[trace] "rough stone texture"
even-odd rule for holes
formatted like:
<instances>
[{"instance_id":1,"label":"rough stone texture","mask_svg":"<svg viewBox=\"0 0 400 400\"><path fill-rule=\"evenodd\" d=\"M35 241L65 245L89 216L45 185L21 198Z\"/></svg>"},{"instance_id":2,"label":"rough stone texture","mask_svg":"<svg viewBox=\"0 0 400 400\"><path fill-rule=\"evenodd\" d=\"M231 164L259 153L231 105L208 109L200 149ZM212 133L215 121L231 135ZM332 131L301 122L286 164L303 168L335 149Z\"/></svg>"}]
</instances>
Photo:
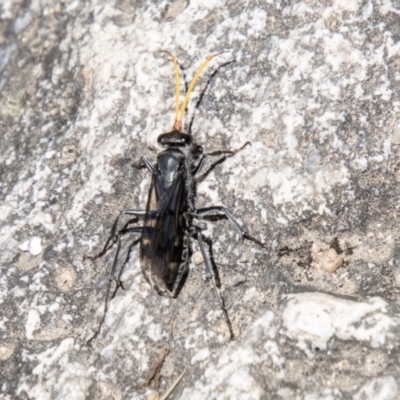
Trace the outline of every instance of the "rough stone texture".
<instances>
[{"instance_id":1,"label":"rough stone texture","mask_svg":"<svg viewBox=\"0 0 400 400\"><path fill-rule=\"evenodd\" d=\"M318 399L391 400L400 398L400 261L398 220L400 168L400 4L399 0L268 1L194 0L189 1L99 0L85 1L9 0L0 3L0 172L1 176L0 233L1 260L0 291L0 399L144 399L153 389L134 389L144 380L168 339L172 319L177 309L171 352L163 365L159 393L164 392L187 365L185 377L170 397L176 399ZM155 159L157 135L172 128L174 91L172 63L160 50L167 49L177 55L188 81L203 58L216 52L227 51L211 63L193 96L186 122L194 115L194 105L208 78L216 71L195 114L191 133L207 151L238 147L248 140L253 144L218 167L198 189L197 205L225 204L251 231L274 250L268 252L240 239L226 220L214 223L208 233L214 240L214 255L237 340L227 342L227 330L209 281L204 281L201 264L194 267L178 299L161 298L143 281L136 250L132 252L122 275L124 287L111 302L106 321L91 349L85 344L101 317L111 253L97 262L83 261L83 256L100 250L119 209L144 207L150 180L149 173L132 170L130 164L144 154ZM332 254L343 259L334 273L318 266L332 264ZM125 241L122 261L132 238Z\"/></svg>"}]
</instances>

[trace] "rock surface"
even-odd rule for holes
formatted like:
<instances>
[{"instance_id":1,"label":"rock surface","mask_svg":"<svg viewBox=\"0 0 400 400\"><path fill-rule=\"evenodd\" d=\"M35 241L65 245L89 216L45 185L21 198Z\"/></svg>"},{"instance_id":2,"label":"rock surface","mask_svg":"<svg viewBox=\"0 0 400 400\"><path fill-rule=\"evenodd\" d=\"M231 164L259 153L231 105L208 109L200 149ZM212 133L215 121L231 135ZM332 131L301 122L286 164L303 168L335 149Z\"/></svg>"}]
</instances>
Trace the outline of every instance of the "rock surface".
<instances>
[{"instance_id":1,"label":"rock surface","mask_svg":"<svg viewBox=\"0 0 400 400\"><path fill-rule=\"evenodd\" d=\"M0 193L0 335L1 399L142 399L154 392L154 388L140 388L172 333L171 350L162 367L159 393L164 393L187 365L187 372L170 397L174 399L318 399L391 400L400 399L400 229L398 224L400 168L400 4L398 0L271 1L191 0L164 1L124 0L7 1L0 3ZM223 50L207 69L193 95L186 120L195 140L208 151L238 148L249 140L252 144L216 168L198 188L197 206L226 205L255 236L272 248L269 252L241 239L226 220L213 223L207 233L214 240L213 253L236 338L231 342L210 282L203 279L202 265L192 266L188 280L177 299L160 298L141 276L137 248L131 252L122 274L123 286L112 300L103 327L90 348L86 343L100 321L112 252L95 263L82 257L100 251L119 209L145 207L150 175L129 166L144 154L155 159L158 135L172 127L174 103L173 63L159 50L166 49L178 56L187 84L203 58ZM132 238L125 238L121 260L127 257ZM325 269L323 257L337 257ZM203 92L201 105L194 107Z\"/></svg>"}]
</instances>

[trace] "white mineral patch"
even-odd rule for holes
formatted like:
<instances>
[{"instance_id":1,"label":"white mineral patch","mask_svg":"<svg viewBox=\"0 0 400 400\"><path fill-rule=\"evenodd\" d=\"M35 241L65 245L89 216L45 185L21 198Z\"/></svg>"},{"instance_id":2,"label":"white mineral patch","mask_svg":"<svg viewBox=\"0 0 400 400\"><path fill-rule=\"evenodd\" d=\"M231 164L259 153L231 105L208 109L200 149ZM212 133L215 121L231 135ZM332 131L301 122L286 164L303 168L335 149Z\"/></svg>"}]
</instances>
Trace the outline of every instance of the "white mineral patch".
<instances>
[{"instance_id":1,"label":"white mineral patch","mask_svg":"<svg viewBox=\"0 0 400 400\"><path fill-rule=\"evenodd\" d=\"M35 309L31 309L30 311L29 309L27 321L25 327L25 333L27 338L29 339L33 339L34 337L34 332L40 328L41 321L39 312Z\"/></svg>"},{"instance_id":2,"label":"white mineral patch","mask_svg":"<svg viewBox=\"0 0 400 400\"><path fill-rule=\"evenodd\" d=\"M29 250L29 246L30 240L27 240L22 243L22 244L18 246L19 249L24 252L28 252Z\"/></svg>"},{"instance_id":3,"label":"white mineral patch","mask_svg":"<svg viewBox=\"0 0 400 400\"><path fill-rule=\"evenodd\" d=\"M191 364L194 364L200 361L203 361L210 357L210 352L209 348L205 348L203 349L198 351L194 357L192 357L191 362Z\"/></svg>"},{"instance_id":4,"label":"white mineral patch","mask_svg":"<svg viewBox=\"0 0 400 400\"><path fill-rule=\"evenodd\" d=\"M281 356L274 340L277 330L272 311L267 311L263 316L256 320L251 329L244 332L240 340L240 347L233 342L229 343L224 347L219 350L219 354L214 354L212 358L208 356L207 349L200 349L192 358L192 363L201 360L207 360L203 374L198 376L193 386L184 390L180 398L182 399L204 400L212 398L231 399L261 399L264 393L264 390L252 375L251 368L263 362L270 363L279 370L282 368L284 360ZM257 352L252 345L255 342L259 342L264 343L263 349Z\"/></svg>"},{"instance_id":5,"label":"white mineral patch","mask_svg":"<svg viewBox=\"0 0 400 400\"><path fill-rule=\"evenodd\" d=\"M29 247L29 252L32 256L36 256L40 254L42 252L41 239L40 237L34 237L30 240Z\"/></svg>"},{"instance_id":6,"label":"white mineral patch","mask_svg":"<svg viewBox=\"0 0 400 400\"><path fill-rule=\"evenodd\" d=\"M17 47L15 43L12 43L7 46L2 47L2 48L0 51L0 69L2 69L6 66L10 59L10 58L14 51L16 51Z\"/></svg>"},{"instance_id":7,"label":"white mineral patch","mask_svg":"<svg viewBox=\"0 0 400 400\"><path fill-rule=\"evenodd\" d=\"M393 130L391 137L391 143L395 145L399 145L400 143L400 121L398 121L394 129Z\"/></svg>"},{"instance_id":8,"label":"white mineral patch","mask_svg":"<svg viewBox=\"0 0 400 400\"><path fill-rule=\"evenodd\" d=\"M40 254L42 252L41 239L40 237L35 236L25 241L20 245L17 247L22 251L29 252L32 256L36 256Z\"/></svg>"},{"instance_id":9,"label":"white mineral patch","mask_svg":"<svg viewBox=\"0 0 400 400\"><path fill-rule=\"evenodd\" d=\"M350 164L351 166L354 170L358 170L362 172L363 172L367 169L368 165L368 162L366 158L362 157L354 159Z\"/></svg>"},{"instance_id":10,"label":"white mineral patch","mask_svg":"<svg viewBox=\"0 0 400 400\"><path fill-rule=\"evenodd\" d=\"M326 350L328 341L334 337L344 340L368 341L371 346L376 347L384 345L388 338L392 338L391 329L399 323L387 315L387 303L379 297L370 298L368 302L359 302L343 299L323 293L306 293L292 294L285 296L288 302L282 316L286 335L297 341L300 347L304 348L305 343L311 342L312 346Z\"/></svg>"},{"instance_id":11,"label":"white mineral patch","mask_svg":"<svg viewBox=\"0 0 400 400\"><path fill-rule=\"evenodd\" d=\"M234 349L231 345L230 348L223 351L218 358L217 362L205 367L204 375L199 378L192 388L184 390L180 398L183 399L200 400L213 398L219 392L220 398L239 399L247 398L250 399L260 399L263 393L263 389L251 375L249 370L249 366L259 361L258 357L250 347ZM223 387L224 389L223 395L220 394Z\"/></svg>"},{"instance_id":12,"label":"white mineral patch","mask_svg":"<svg viewBox=\"0 0 400 400\"><path fill-rule=\"evenodd\" d=\"M17 18L14 22L14 30L16 34L18 34L22 31L30 24L32 17L31 13L30 12L26 12Z\"/></svg>"},{"instance_id":13,"label":"white mineral patch","mask_svg":"<svg viewBox=\"0 0 400 400\"><path fill-rule=\"evenodd\" d=\"M400 286L400 271L397 273L396 273L395 277L396 285L399 286Z\"/></svg>"},{"instance_id":14,"label":"white mineral patch","mask_svg":"<svg viewBox=\"0 0 400 400\"><path fill-rule=\"evenodd\" d=\"M384 376L386 377L376 378L371 380L364 384L357 392L354 396L352 400L397 400L399 392L398 391L398 385L394 377L390 376Z\"/></svg>"},{"instance_id":15,"label":"white mineral patch","mask_svg":"<svg viewBox=\"0 0 400 400\"><path fill-rule=\"evenodd\" d=\"M277 391L277 395L278 395L280 399L278 400L289 400L293 398L293 390L287 387L283 388L282 388Z\"/></svg>"},{"instance_id":16,"label":"white mineral patch","mask_svg":"<svg viewBox=\"0 0 400 400\"><path fill-rule=\"evenodd\" d=\"M217 7L223 7L225 2L225 0L196 0L192 2L195 4L197 3L200 7L204 7L210 10L211 10Z\"/></svg>"},{"instance_id":17,"label":"white mineral patch","mask_svg":"<svg viewBox=\"0 0 400 400\"><path fill-rule=\"evenodd\" d=\"M51 214L47 213L40 212L38 213L34 213L29 215L30 223L31 226L36 227L40 225L41 225L46 229L50 231L53 231L54 227L52 218Z\"/></svg>"},{"instance_id":18,"label":"white mineral patch","mask_svg":"<svg viewBox=\"0 0 400 400\"><path fill-rule=\"evenodd\" d=\"M69 354L74 348L74 339L70 338L66 338L57 346L49 348L43 352L38 354L26 354L25 356L35 362L36 365L32 372L33 376L37 379L32 387L27 378L21 379L21 383L18 389L18 393L25 391L29 392L29 398L36 400L60 400L64 399L83 400L86 398L86 392L92 382L90 376L94 369L78 362L70 362L69 358ZM62 372L58 373L60 367Z\"/></svg>"}]
</instances>

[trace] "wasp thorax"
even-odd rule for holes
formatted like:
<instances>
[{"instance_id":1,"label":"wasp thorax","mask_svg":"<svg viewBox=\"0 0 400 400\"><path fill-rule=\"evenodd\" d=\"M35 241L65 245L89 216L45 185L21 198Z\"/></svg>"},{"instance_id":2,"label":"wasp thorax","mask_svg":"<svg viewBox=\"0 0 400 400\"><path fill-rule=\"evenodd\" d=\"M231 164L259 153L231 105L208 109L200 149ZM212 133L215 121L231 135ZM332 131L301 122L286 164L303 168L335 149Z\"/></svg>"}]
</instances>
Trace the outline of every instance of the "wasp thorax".
<instances>
[{"instance_id":1,"label":"wasp thorax","mask_svg":"<svg viewBox=\"0 0 400 400\"><path fill-rule=\"evenodd\" d=\"M169 146L188 146L192 144L192 136L190 135L177 130L173 130L173 131L166 133L160 135L157 140L159 145L164 146L162 147Z\"/></svg>"},{"instance_id":2,"label":"wasp thorax","mask_svg":"<svg viewBox=\"0 0 400 400\"><path fill-rule=\"evenodd\" d=\"M182 158L181 153L175 152L172 148L162 153L157 157L158 170L161 176L164 183L165 187L169 187L173 182L179 169L182 162Z\"/></svg>"}]
</instances>

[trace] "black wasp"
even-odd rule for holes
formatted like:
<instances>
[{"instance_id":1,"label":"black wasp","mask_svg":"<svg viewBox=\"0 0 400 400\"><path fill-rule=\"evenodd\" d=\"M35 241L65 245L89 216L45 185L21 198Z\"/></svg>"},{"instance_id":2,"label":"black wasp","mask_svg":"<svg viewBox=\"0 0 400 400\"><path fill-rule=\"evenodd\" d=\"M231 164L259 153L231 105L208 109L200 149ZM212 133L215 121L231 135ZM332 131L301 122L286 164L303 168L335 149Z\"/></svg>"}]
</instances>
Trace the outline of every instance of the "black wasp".
<instances>
[{"instance_id":1,"label":"black wasp","mask_svg":"<svg viewBox=\"0 0 400 400\"><path fill-rule=\"evenodd\" d=\"M206 154L201 146L194 143L191 135L183 131L183 116L191 93L203 69L217 54L208 57L200 66L190 84L181 107L179 107L180 88L179 69L176 58L170 53L166 52L171 56L174 64L176 87L175 121L172 130L159 136L158 143L163 149L157 156L157 161L154 165L149 159L143 156L143 162L135 167L140 168L147 168L152 175L146 210L122 210L114 223L109 237L103 249L98 255L86 258L96 259L102 256L116 243L116 247L109 276L103 318L98 329L89 342L97 335L104 320L110 298L111 283L114 278L121 242L121 236L128 233L138 233L142 236L132 244L140 243L140 260L142 272L147 282L161 295L176 297L184 284L189 270L188 264L190 253L189 237L197 240L203 257L207 276L211 279L219 300L221 309L230 332L230 338L234 338L232 328L217 281L210 255L205 246L207 240L202 233L208 226L200 220L209 219L224 218L229 220L242 237L253 241L261 246L264 244L248 234L236 220L228 209L222 206L215 206L195 209L195 193L196 183L203 179L214 167L246 146L248 142L242 148L232 151L218 151ZM200 172L207 156L223 156L212 164L208 171L200 176ZM128 221L122 228L118 229L120 215L135 216L134 220ZM145 218L143 226L130 227L131 222L137 222L139 217ZM121 284L119 278L122 272L122 267L117 279L117 284L112 298Z\"/></svg>"}]
</instances>

